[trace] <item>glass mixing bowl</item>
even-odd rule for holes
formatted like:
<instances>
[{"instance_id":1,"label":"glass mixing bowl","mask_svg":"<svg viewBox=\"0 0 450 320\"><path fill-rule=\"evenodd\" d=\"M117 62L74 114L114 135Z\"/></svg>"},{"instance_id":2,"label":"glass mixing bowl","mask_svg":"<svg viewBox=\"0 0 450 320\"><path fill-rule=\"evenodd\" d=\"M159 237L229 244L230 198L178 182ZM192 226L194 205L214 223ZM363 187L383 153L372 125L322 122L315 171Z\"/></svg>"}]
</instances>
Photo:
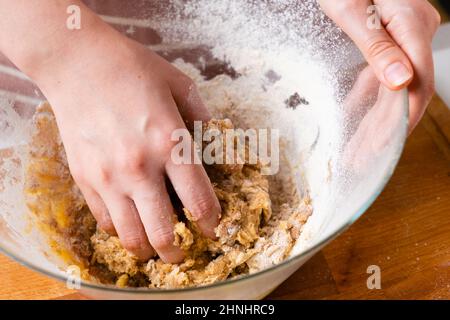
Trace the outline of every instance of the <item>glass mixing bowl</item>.
<instances>
[{"instance_id":1,"label":"glass mixing bowl","mask_svg":"<svg viewBox=\"0 0 450 320\"><path fill-rule=\"evenodd\" d=\"M314 210L294 248L290 257L282 263L255 274L203 287L172 290L124 289L82 282L80 291L91 298L128 299L224 299L262 298L284 281L306 261L358 219L378 196L391 176L400 157L407 134L408 118L407 90L393 92L381 86L355 46L321 11L315 1L282 0L250 1L241 0L221 1L200 0L132 1L109 0L85 2L122 33L148 46L171 61L181 58L197 67L206 79L212 79L223 73L234 79L245 77L262 82L266 94L270 93L270 107L260 100L262 111L246 106L246 91L241 94L243 104L238 116L245 115L247 119L256 119L259 125L279 129L285 146L284 153L293 171L298 188L302 194L310 196ZM0 58L0 245L2 252L28 267L61 281L66 281L71 278L48 252L45 237L31 225L22 192L26 147L29 138L30 120L37 105L45 99L33 82L18 70L5 58Z\"/></svg>"}]
</instances>

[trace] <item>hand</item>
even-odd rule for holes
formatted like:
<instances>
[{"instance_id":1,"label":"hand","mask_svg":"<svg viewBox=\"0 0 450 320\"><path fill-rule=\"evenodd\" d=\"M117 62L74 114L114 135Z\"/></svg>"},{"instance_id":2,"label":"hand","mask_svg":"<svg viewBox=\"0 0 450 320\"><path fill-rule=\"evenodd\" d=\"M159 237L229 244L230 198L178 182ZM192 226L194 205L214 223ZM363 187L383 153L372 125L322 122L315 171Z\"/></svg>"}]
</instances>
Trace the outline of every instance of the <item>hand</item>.
<instances>
[{"instance_id":1,"label":"hand","mask_svg":"<svg viewBox=\"0 0 450 320\"><path fill-rule=\"evenodd\" d=\"M410 118L410 132L413 130L423 115L434 93L434 70L431 43L434 35L440 23L440 15L427 0L339 0L318 0L327 15L335 21L353 40L360 49L368 62L373 68L378 80L391 90L398 90L409 86ZM383 28L379 29L368 29L367 22L369 17L367 10L370 5L377 5Z\"/></svg>"},{"instance_id":2,"label":"hand","mask_svg":"<svg viewBox=\"0 0 450 320\"><path fill-rule=\"evenodd\" d=\"M58 54L58 59L46 61L45 66L37 67L30 73L53 106L72 173L100 227L109 233L118 235L123 246L143 260L152 257L156 251L165 262L177 263L183 259L183 252L173 244L175 213L167 189L168 179L184 206L190 210L204 234L215 239L214 229L217 225L220 213L220 206L207 175L202 165L176 165L171 160L171 151L176 142L171 142L171 134L175 129L186 128L184 120L189 124L195 120L207 121L211 116L200 100L191 79L153 52L120 34L101 22L93 24L88 34L69 45L77 50L67 50L65 54Z\"/></svg>"}]
</instances>

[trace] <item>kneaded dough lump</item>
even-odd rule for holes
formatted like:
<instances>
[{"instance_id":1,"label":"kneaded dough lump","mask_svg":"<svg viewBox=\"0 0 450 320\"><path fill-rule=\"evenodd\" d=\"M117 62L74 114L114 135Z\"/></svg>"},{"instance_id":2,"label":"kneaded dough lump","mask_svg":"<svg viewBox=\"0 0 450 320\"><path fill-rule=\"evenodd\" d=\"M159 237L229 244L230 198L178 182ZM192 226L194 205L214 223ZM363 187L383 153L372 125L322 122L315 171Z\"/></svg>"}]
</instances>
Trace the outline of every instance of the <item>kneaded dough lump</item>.
<instances>
[{"instance_id":1,"label":"kneaded dough lump","mask_svg":"<svg viewBox=\"0 0 450 320\"><path fill-rule=\"evenodd\" d=\"M51 108L46 102L38 108L33 121L34 129L29 150L29 161L26 174L25 193L28 207L35 217L38 224L48 236L52 252L65 259L66 263L81 266L85 280L121 286L163 288L178 288L205 285L258 271L279 263L287 257L304 224L311 213L311 207L307 199L299 199L294 189L290 197L269 194L271 183L267 177L260 174L261 164L252 165L245 161L243 165L213 165L206 168L222 208L222 214L219 226L215 230L218 240L214 241L203 237L187 209L179 207L178 220L174 229L174 244L186 252L186 258L181 264L167 264L157 257L143 263L122 247L118 238L107 234L96 227L96 223L70 173L65 153ZM231 120L211 120L203 129L217 129L221 132L232 127ZM276 186L277 191L286 193L282 186Z\"/></svg>"}]
</instances>

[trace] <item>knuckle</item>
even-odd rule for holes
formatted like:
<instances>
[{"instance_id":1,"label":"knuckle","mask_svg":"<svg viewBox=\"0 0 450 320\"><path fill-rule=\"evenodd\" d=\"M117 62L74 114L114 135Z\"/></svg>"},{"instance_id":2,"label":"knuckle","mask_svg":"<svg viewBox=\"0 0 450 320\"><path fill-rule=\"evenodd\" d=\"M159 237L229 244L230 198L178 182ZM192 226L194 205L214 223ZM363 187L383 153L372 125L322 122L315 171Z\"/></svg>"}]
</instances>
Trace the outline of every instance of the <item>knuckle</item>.
<instances>
[{"instance_id":1,"label":"knuckle","mask_svg":"<svg viewBox=\"0 0 450 320\"><path fill-rule=\"evenodd\" d=\"M171 130L169 129L162 129L155 133L155 136L153 140L153 150L160 155L168 155L177 142L178 141L173 141L172 136L172 135L176 129Z\"/></svg>"},{"instance_id":2,"label":"knuckle","mask_svg":"<svg viewBox=\"0 0 450 320\"><path fill-rule=\"evenodd\" d=\"M442 18L438 10L434 7L430 5L430 18L434 23L435 29L434 31L438 30L437 29L440 25L442 21Z\"/></svg>"},{"instance_id":3,"label":"knuckle","mask_svg":"<svg viewBox=\"0 0 450 320\"><path fill-rule=\"evenodd\" d=\"M99 228L110 235L114 235L113 236L117 234L114 225L110 219L105 219L105 218L98 221L97 222Z\"/></svg>"},{"instance_id":4,"label":"knuckle","mask_svg":"<svg viewBox=\"0 0 450 320\"><path fill-rule=\"evenodd\" d=\"M366 44L367 52L370 57L375 58L379 57L395 49L396 45L388 38L384 36L376 35L378 36L372 37L368 39Z\"/></svg>"},{"instance_id":5,"label":"knuckle","mask_svg":"<svg viewBox=\"0 0 450 320\"><path fill-rule=\"evenodd\" d=\"M109 168L105 165L102 165L97 169L98 179L101 185L105 186L106 185L110 185L112 181L112 174Z\"/></svg>"},{"instance_id":6,"label":"knuckle","mask_svg":"<svg viewBox=\"0 0 450 320\"><path fill-rule=\"evenodd\" d=\"M169 248L173 246L174 238L174 236L172 230L165 228L157 228L159 229L154 230L152 234L152 245L157 251L159 250L163 250Z\"/></svg>"},{"instance_id":7,"label":"knuckle","mask_svg":"<svg viewBox=\"0 0 450 320\"><path fill-rule=\"evenodd\" d=\"M193 207L191 208L193 216L194 216L196 220L200 220L209 217L213 212L213 211L217 209L217 203L214 198L210 197L211 196L202 195L195 199L193 203Z\"/></svg>"},{"instance_id":8,"label":"knuckle","mask_svg":"<svg viewBox=\"0 0 450 320\"><path fill-rule=\"evenodd\" d=\"M439 13L434 6L427 1L421 1L418 4L410 6L405 6L401 8L397 14L401 21L406 22L411 25L415 25L419 22L421 26L426 28L431 26L433 29L434 27L433 34L441 23L441 17Z\"/></svg>"},{"instance_id":9,"label":"knuckle","mask_svg":"<svg viewBox=\"0 0 450 320\"><path fill-rule=\"evenodd\" d=\"M147 164L146 162L147 158L146 153L144 148L140 147L129 147L126 151L122 152L122 156L119 157L118 166L120 171L126 175L137 176L141 176L145 173Z\"/></svg>"},{"instance_id":10,"label":"knuckle","mask_svg":"<svg viewBox=\"0 0 450 320\"><path fill-rule=\"evenodd\" d=\"M132 252L139 252L143 250L141 249L144 249L145 242L143 238L143 237L136 236L132 235L133 236L125 236L120 239L122 246L126 249Z\"/></svg>"}]
</instances>

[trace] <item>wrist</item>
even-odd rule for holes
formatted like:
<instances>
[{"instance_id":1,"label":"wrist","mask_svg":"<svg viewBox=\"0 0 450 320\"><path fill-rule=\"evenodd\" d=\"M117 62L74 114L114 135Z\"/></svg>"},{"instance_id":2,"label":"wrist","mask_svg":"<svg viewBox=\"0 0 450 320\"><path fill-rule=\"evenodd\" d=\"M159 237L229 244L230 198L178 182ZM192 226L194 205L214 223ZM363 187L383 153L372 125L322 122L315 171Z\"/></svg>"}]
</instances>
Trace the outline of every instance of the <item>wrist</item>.
<instances>
[{"instance_id":1,"label":"wrist","mask_svg":"<svg viewBox=\"0 0 450 320\"><path fill-rule=\"evenodd\" d=\"M58 47L54 53L44 61L43 60L28 73L50 102L61 100L61 94L67 98L76 98L72 96L78 92L90 91L96 95L98 89L103 89L118 80L118 68L130 70L135 63L135 47L133 42L100 19L88 27L84 27L83 31L72 38L66 40L66 43ZM54 103L53 108L57 116L71 115L75 112L79 112L90 105L79 105L77 111L66 109L67 104ZM133 74L133 71L123 75Z\"/></svg>"},{"instance_id":2,"label":"wrist","mask_svg":"<svg viewBox=\"0 0 450 320\"><path fill-rule=\"evenodd\" d=\"M55 27L53 31L46 34L44 39L36 43L31 44L33 48L16 59L17 61L17 66L39 85L51 77L56 79L61 76L71 65L76 63L85 56L90 49L98 45L99 39L103 38L106 34L105 30L109 28L100 18L86 8L82 13L82 22L81 29L70 30L66 25Z\"/></svg>"},{"instance_id":3,"label":"wrist","mask_svg":"<svg viewBox=\"0 0 450 320\"><path fill-rule=\"evenodd\" d=\"M44 60L40 60L39 64L32 66L32 70L28 69L27 74L32 78L48 99L50 99L69 88L77 88L81 90L88 88L97 88L109 82L108 76L115 75L117 67L120 63L129 60L129 40L110 26L98 18L94 23L83 27L82 32L66 38L65 43L56 46L51 56L47 56Z\"/></svg>"},{"instance_id":4,"label":"wrist","mask_svg":"<svg viewBox=\"0 0 450 320\"><path fill-rule=\"evenodd\" d=\"M42 0L38 3L25 0L17 0L14 4L8 2L0 3L0 15L2 19L0 23L0 50L22 71L35 81L39 86L46 83L50 77L56 79L61 77L71 65L77 63L86 56L106 38L111 37L112 33L121 36L79 0ZM71 5L77 5L80 9L80 28L70 28L67 23L70 16L66 9Z\"/></svg>"}]
</instances>

